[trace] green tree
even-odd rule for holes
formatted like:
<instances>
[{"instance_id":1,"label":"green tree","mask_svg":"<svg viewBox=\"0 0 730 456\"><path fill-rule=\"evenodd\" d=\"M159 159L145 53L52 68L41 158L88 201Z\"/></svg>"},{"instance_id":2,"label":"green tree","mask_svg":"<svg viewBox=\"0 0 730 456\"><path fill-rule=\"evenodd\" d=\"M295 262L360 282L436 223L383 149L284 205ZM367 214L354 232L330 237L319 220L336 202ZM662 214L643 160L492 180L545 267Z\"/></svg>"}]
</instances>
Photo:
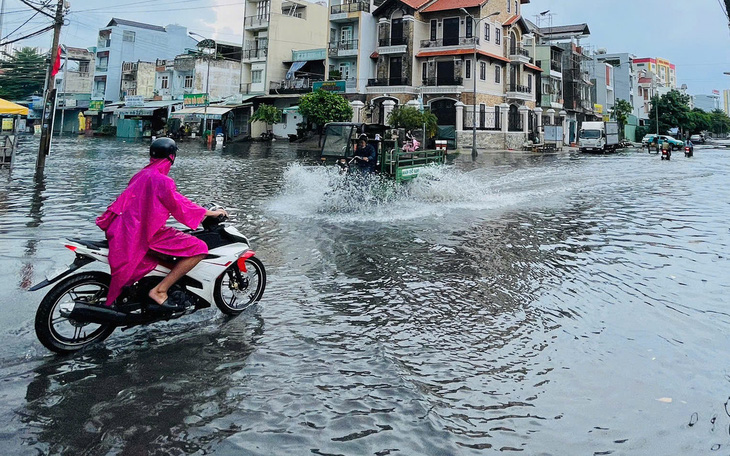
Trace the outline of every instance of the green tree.
<instances>
[{"instance_id":1,"label":"green tree","mask_svg":"<svg viewBox=\"0 0 730 456\"><path fill-rule=\"evenodd\" d=\"M299 111L307 120L311 124L315 124L320 137L320 144L324 129L324 125L329 122L337 122L348 121L352 118L353 112L352 108L347 100L339 94L322 90L319 90L305 95L300 99L299 106Z\"/></svg>"},{"instance_id":2,"label":"green tree","mask_svg":"<svg viewBox=\"0 0 730 456\"><path fill-rule=\"evenodd\" d=\"M282 118L282 111L272 105L262 104L258 108L251 117L250 121L260 121L266 123L266 131L270 133L269 125L281 122Z\"/></svg>"},{"instance_id":3,"label":"green tree","mask_svg":"<svg viewBox=\"0 0 730 456\"><path fill-rule=\"evenodd\" d=\"M427 136L432 137L438 132L437 123L437 117L429 111L422 112L414 107L408 106L401 106L392 110L389 115L388 120L389 124L397 128L403 128L407 130L413 130L422 128L425 124Z\"/></svg>"},{"instance_id":4,"label":"green tree","mask_svg":"<svg viewBox=\"0 0 730 456\"><path fill-rule=\"evenodd\" d=\"M698 134L704 131L709 131L711 128L711 117L709 113L707 113L701 109L695 107L689 114L689 123L687 131L691 134Z\"/></svg>"},{"instance_id":5,"label":"green tree","mask_svg":"<svg viewBox=\"0 0 730 456\"><path fill-rule=\"evenodd\" d=\"M657 110L658 116L659 134L666 134L669 129L674 128L678 128L683 131L687 131L690 126L689 96L681 94L678 90L673 90L660 97L656 96L652 98L652 106L649 115L649 130L654 134L657 130Z\"/></svg>"},{"instance_id":6,"label":"green tree","mask_svg":"<svg viewBox=\"0 0 730 456\"><path fill-rule=\"evenodd\" d=\"M623 138L625 137L625 125L627 124L629 115L631 115L633 108L631 104L627 101L623 99L618 99L614 106L614 114L615 118L619 125L620 131L620 137Z\"/></svg>"},{"instance_id":7,"label":"green tree","mask_svg":"<svg viewBox=\"0 0 730 456\"><path fill-rule=\"evenodd\" d=\"M717 109L709 113L710 119L710 131L715 134L724 135L730 132L730 119L724 111Z\"/></svg>"},{"instance_id":8,"label":"green tree","mask_svg":"<svg viewBox=\"0 0 730 456\"><path fill-rule=\"evenodd\" d=\"M37 52L34 48L29 47L25 47L16 51L8 60L0 61L0 97L12 100L21 100L35 94L42 95L45 82L45 76L47 65L45 56Z\"/></svg>"}]
</instances>

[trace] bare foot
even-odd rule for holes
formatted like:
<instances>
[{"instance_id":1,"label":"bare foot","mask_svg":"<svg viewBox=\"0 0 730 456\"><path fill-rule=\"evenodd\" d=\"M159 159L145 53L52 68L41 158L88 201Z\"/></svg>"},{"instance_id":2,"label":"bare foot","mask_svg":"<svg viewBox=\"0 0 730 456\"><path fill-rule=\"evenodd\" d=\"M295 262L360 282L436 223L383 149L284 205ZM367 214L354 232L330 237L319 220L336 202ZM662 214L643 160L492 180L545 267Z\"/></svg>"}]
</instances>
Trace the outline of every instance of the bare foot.
<instances>
[{"instance_id":1,"label":"bare foot","mask_svg":"<svg viewBox=\"0 0 730 456\"><path fill-rule=\"evenodd\" d=\"M149 297L158 304L160 305L164 303L167 299L168 297L166 292L162 292L157 289L158 288L153 288L149 293Z\"/></svg>"}]
</instances>

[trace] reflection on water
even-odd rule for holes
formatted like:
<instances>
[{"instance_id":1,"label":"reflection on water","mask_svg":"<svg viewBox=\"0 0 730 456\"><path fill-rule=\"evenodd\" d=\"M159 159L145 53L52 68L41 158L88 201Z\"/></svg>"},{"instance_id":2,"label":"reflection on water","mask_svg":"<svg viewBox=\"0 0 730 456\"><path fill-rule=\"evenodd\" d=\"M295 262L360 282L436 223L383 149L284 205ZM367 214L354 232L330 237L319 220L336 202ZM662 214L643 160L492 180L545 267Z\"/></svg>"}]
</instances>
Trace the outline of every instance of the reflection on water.
<instances>
[{"instance_id":1,"label":"reflection on water","mask_svg":"<svg viewBox=\"0 0 730 456\"><path fill-rule=\"evenodd\" d=\"M1 258L5 286L0 299L8 310L0 320L4 406L0 406L6 454L404 454L453 455L517 451L527 454L716 454L730 446L727 377L722 366L729 333L726 269L730 240L726 221L728 164L725 151L699 148L692 160L663 161L635 150L611 156L493 152L450 157L449 165L430 168L417 180L403 187L375 178L348 180L327 168L306 166L309 151L285 144L231 144L213 151L185 142L172 172L182 193L201 203L215 201L233 209L234 224L250 237L270 276L262 304L233 320L213 309L173 322L113 334L107 342L68 358L51 357L34 339L34 311L43 294L23 291L47 272L72 261L59 241L65 237L102 237L92 222L146 161L146 144L100 139L66 138L57 140L43 180L33 181L34 143L25 143L13 171L2 176L0 191L0 231L5 249Z\"/></svg>"}]
</instances>

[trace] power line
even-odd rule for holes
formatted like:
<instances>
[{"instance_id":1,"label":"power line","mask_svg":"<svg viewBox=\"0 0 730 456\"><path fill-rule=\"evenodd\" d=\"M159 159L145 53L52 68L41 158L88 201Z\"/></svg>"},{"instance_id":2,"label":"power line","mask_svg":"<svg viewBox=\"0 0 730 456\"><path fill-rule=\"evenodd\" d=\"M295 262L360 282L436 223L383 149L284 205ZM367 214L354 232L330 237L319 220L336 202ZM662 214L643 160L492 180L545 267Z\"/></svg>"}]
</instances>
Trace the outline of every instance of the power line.
<instances>
[{"instance_id":1,"label":"power line","mask_svg":"<svg viewBox=\"0 0 730 456\"><path fill-rule=\"evenodd\" d=\"M42 29L32 33L19 38L1 43L0 42L0 47L17 42L22 40L40 35L48 31L53 29L55 26L54 24L51 25L46 27Z\"/></svg>"},{"instance_id":2,"label":"power line","mask_svg":"<svg viewBox=\"0 0 730 456\"><path fill-rule=\"evenodd\" d=\"M24 22L14 30L1 39L0 40L1 41L6 39L12 35L29 22L35 17L36 17L39 12L40 11L36 11L33 15ZM49 0L45 5L47 6L50 2L52 0Z\"/></svg>"}]
</instances>

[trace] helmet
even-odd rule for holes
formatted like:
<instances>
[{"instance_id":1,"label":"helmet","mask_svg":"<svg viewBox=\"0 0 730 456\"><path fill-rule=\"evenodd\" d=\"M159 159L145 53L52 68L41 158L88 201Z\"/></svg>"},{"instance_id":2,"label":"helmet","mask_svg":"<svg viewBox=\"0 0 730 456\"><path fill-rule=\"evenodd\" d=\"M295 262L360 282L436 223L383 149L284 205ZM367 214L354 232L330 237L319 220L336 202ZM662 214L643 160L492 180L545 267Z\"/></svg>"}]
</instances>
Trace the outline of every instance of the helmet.
<instances>
[{"instance_id":1,"label":"helmet","mask_svg":"<svg viewBox=\"0 0 730 456\"><path fill-rule=\"evenodd\" d=\"M175 142L175 141L170 138L165 137L154 140L151 144L150 149L150 158L166 158L174 163L175 158L178 147Z\"/></svg>"},{"instance_id":2,"label":"helmet","mask_svg":"<svg viewBox=\"0 0 730 456\"><path fill-rule=\"evenodd\" d=\"M368 142L368 138L367 134L363 134L365 133L359 135L358 140L361 141Z\"/></svg>"}]
</instances>

